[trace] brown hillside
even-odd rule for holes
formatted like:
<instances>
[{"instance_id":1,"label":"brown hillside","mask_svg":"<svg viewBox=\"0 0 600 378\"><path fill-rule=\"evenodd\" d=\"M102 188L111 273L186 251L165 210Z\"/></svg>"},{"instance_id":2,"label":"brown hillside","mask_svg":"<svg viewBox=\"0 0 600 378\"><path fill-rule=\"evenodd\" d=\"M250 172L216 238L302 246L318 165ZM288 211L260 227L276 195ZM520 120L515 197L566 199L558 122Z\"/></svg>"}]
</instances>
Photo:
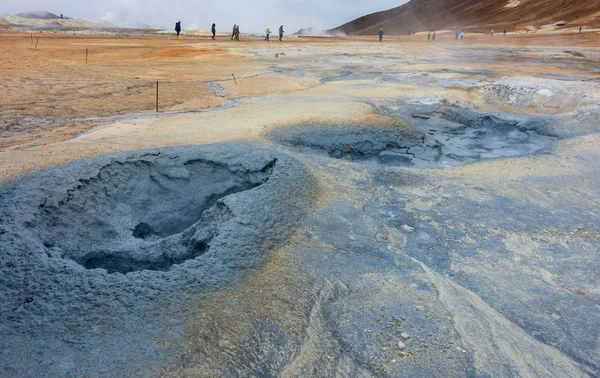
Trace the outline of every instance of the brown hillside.
<instances>
[{"instance_id":1,"label":"brown hillside","mask_svg":"<svg viewBox=\"0 0 600 378\"><path fill-rule=\"evenodd\" d=\"M409 30L417 32L428 30L461 30L487 32L492 29L499 31L505 28L509 31L522 30L534 31L544 27L544 29L569 30L582 26L586 28L600 28L600 0L412 0L406 4L392 9L363 16L330 31L354 35L363 35L376 34L379 28L384 28L385 34L407 34Z\"/></svg>"}]
</instances>

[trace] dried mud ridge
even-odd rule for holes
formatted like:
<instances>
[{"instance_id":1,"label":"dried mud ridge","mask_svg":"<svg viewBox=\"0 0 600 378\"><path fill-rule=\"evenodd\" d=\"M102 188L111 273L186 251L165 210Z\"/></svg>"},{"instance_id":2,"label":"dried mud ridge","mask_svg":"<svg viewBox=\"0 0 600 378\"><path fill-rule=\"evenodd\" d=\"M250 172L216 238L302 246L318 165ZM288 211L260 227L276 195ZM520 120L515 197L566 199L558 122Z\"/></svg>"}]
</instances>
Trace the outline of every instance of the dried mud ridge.
<instances>
[{"instance_id":1,"label":"dried mud ridge","mask_svg":"<svg viewBox=\"0 0 600 378\"><path fill-rule=\"evenodd\" d=\"M511 114L486 114L467 109L449 107L430 109L423 109L419 112L406 113L395 111L382 107L380 111L406 122L407 127L401 128L372 127L368 125L326 125L315 127L300 125L296 127L278 129L268 133L267 137L273 141L311 153L326 152L328 156L352 161L368 161L380 164L411 167L444 168L486 159L525 155L549 149L556 136L548 127L545 119Z\"/></svg>"}]
</instances>

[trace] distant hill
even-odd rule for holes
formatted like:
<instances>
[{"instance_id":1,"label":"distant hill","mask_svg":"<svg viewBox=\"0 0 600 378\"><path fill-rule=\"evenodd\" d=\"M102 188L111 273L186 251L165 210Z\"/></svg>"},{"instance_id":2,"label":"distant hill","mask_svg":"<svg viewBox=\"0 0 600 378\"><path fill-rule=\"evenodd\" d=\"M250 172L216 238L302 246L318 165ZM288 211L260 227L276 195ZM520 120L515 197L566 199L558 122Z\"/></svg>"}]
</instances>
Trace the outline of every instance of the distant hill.
<instances>
[{"instance_id":1,"label":"distant hill","mask_svg":"<svg viewBox=\"0 0 600 378\"><path fill-rule=\"evenodd\" d=\"M38 11L34 12L26 12L17 14L17 16L24 18L35 19L41 19L45 20L56 19L60 19L61 17L55 14L48 12L41 11Z\"/></svg>"},{"instance_id":2,"label":"distant hill","mask_svg":"<svg viewBox=\"0 0 600 378\"><path fill-rule=\"evenodd\" d=\"M600 28L600 0L413 0L401 6L364 16L328 31L350 35L376 35L379 29L383 28L386 34L406 34L410 31L443 30L460 30L488 32L492 29L499 31L505 28L510 31L538 31L545 32L559 30L576 30L581 26L589 28Z\"/></svg>"}]
</instances>

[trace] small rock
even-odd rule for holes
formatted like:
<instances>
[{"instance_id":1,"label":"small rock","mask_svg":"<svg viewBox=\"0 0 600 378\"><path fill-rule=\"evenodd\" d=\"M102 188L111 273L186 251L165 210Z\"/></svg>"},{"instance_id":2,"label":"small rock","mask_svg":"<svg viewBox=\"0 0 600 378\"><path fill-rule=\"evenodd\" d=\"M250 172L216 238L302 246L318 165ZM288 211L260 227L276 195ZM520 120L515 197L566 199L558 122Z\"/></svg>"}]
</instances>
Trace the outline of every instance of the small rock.
<instances>
[{"instance_id":1,"label":"small rock","mask_svg":"<svg viewBox=\"0 0 600 378\"><path fill-rule=\"evenodd\" d=\"M404 340L408 340L410 337L410 335L404 332L403 331L400 335Z\"/></svg>"},{"instance_id":2,"label":"small rock","mask_svg":"<svg viewBox=\"0 0 600 378\"><path fill-rule=\"evenodd\" d=\"M412 232L416 229L413 227L409 226L405 224L405 225L402 226L402 229L407 232Z\"/></svg>"},{"instance_id":3,"label":"small rock","mask_svg":"<svg viewBox=\"0 0 600 378\"><path fill-rule=\"evenodd\" d=\"M405 343L401 341L398 341L398 347L401 349L405 349L406 347Z\"/></svg>"},{"instance_id":4,"label":"small rock","mask_svg":"<svg viewBox=\"0 0 600 378\"><path fill-rule=\"evenodd\" d=\"M418 311L423 311L424 309L424 307L422 306L415 306L415 310Z\"/></svg>"},{"instance_id":5,"label":"small rock","mask_svg":"<svg viewBox=\"0 0 600 378\"><path fill-rule=\"evenodd\" d=\"M353 152L353 149L347 144L345 144L342 148L342 154L349 154Z\"/></svg>"}]
</instances>

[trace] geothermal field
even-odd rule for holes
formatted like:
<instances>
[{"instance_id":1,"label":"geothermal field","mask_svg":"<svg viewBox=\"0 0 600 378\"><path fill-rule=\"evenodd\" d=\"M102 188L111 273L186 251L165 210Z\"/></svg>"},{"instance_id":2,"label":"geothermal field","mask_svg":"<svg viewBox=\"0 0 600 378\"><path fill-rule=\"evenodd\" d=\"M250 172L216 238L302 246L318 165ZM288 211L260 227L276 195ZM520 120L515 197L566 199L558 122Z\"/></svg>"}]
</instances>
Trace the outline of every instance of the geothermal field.
<instances>
[{"instance_id":1,"label":"geothermal field","mask_svg":"<svg viewBox=\"0 0 600 378\"><path fill-rule=\"evenodd\" d=\"M600 367L600 33L467 34L464 41L442 32L428 44L426 34L385 37L288 38L283 42L244 38L239 42L188 35L178 41L171 35L126 36L2 31L0 43L0 377L409 377L599 377Z\"/></svg>"}]
</instances>

